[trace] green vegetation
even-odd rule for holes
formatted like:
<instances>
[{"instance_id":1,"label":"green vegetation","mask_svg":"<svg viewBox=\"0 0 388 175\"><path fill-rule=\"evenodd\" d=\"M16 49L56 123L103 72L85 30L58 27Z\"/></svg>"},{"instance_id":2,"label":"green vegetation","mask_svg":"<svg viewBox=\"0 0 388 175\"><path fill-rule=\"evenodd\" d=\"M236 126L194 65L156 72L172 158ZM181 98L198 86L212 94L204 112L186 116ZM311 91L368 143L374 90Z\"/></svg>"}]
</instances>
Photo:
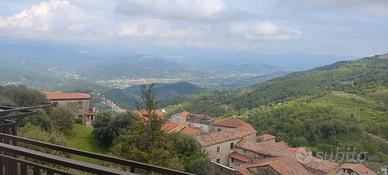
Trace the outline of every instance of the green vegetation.
<instances>
[{"instance_id":1,"label":"green vegetation","mask_svg":"<svg viewBox=\"0 0 388 175\"><path fill-rule=\"evenodd\" d=\"M106 153L107 151L98 141L93 138L91 132L92 134L93 129L84 125L79 124L75 124L74 127L71 132L67 137L67 146L78 149L91 152L100 153Z\"/></svg>"},{"instance_id":2,"label":"green vegetation","mask_svg":"<svg viewBox=\"0 0 388 175\"><path fill-rule=\"evenodd\" d=\"M38 91L29 89L25 86L0 86L0 105L13 106L34 106L42 104L47 101L46 100L43 94L42 94Z\"/></svg>"},{"instance_id":3,"label":"green vegetation","mask_svg":"<svg viewBox=\"0 0 388 175\"><path fill-rule=\"evenodd\" d=\"M112 115L111 113L100 113L96 116L96 120L92 123L94 128L91 134L100 143L106 147L108 147L112 146L113 141L121 134L121 132L131 129L134 125L134 116L129 113L125 114L116 114Z\"/></svg>"},{"instance_id":4,"label":"green vegetation","mask_svg":"<svg viewBox=\"0 0 388 175\"><path fill-rule=\"evenodd\" d=\"M307 71L294 73L250 87L235 91L219 91L205 93L189 98L179 106L191 112L205 113L216 117L237 116L245 117L260 133L268 133L276 135L279 140L283 140L294 146L307 146L315 152L321 151L330 152L335 152L337 147L343 150L350 148L356 148L359 152L368 151L368 161L379 163L388 160L388 146L386 141L388 134L388 61L377 56L353 61L345 61Z\"/></svg>"},{"instance_id":5,"label":"green vegetation","mask_svg":"<svg viewBox=\"0 0 388 175\"><path fill-rule=\"evenodd\" d=\"M207 160L207 156L203 153L195 140L191 137L179 134L166 134L161 130L162 120L154 114L157 105L153 89L153 85L146 86L142 85L141 88L142 93L141 97L147 112L145 119L137 117L130 113L115 115L108 113L104 113L98 116L99 118L93 123L94 129L92 134L96 140L108 147L111 153L116 156L124 158L175 169L190 171L194 173L204 174L204 172L212 172L211 169L203 169L211 167L209 162L205 162L202 160Z\"/></svg>"},{"instance_id":6,"label":"green vegetation","mask_svg":"<svg viewBox=\"0 0 388 175\"><path fill-rule=\"evenodd\" d=\"M204 91L205 89L190 83L186 82L176 82L178 83L162 84L155 84L154 90L156 99L158 100L160 106L165 106L169 104L175 103L181 99L182 97L191 95L199 93ZM134 109L142 104L141 93L141 89L137 86L133 86L125 89L112 89L104 91L104 95L105 95L111 100L116 103L120 106Z\"/></svg>"}]
</instances>

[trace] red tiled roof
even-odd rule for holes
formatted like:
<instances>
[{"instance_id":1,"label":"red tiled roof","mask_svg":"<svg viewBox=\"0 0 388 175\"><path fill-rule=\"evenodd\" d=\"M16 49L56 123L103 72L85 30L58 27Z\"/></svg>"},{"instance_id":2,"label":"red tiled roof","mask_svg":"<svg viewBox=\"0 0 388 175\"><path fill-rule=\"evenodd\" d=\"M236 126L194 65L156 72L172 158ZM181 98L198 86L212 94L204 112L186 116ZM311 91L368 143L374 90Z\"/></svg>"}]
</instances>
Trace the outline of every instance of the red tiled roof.
<instances>
[{"instance_id":1,"label":"red tiled roof","mask_svg":"<svg viewBox=\"0 0 388 175\"><path fill-rule=\"evenodd\" d=\"M84 93L65 93L47 92L43 92L43 93L49 101L50 100L88 100L92 97L88 94Z\"/></svg>"},{"instance_id":2,"label":"red tiled roof","mask_svg":"<svg viewBox=\"0 0 388 175\"><path fill-rule=\"evenodd\" d=\"M233 140L245 137L256 133L256 130L249 124L241 120L231 118L233 119L224 119L216 120L214 125L216 125L216 123L220 126L225 126L233 128L231 129L225 130L217 132L213 132L209 134L199 135L201 136L196 137L197 141L199 142L201 146L207 146L216 144L231 140Z\"/></svg>"},{"instance_id":3,"label":"red tiled roof","mask_svg":"<svg viewBox=\"0 0 388 175\"><path fill-rule=\"evenodd\" d=\"M191 127L186 123L182 123L166 122L166 123L162 125L161 130L165 132L166 133L179 132L187 135L194 136L198 135L199 131L198 128Z\"/></svg>"},{"instance_id":4,"label":"red tiled roof","mask_svg":"<svg viewBox=\"0 0 388 175\"><path fill-rule=\"evenodd\" d=\"M196 137L197 141L199 142L201 146L208 146L227 141L238 139L257 133L256 132L255 128L254 130L250 125L243 127L230 129L217 132L213 132L209 134L199 135L201 136Z\"/></svg>"},{"instance_id":5,"label":"red tiled roof","mask_svg":"<svg viewBox=\"0 0 388 175\"><path fill-rule=\"evenodd\" d=\"M235 147L239 148L253 152L264 155L271 156L284 156L289 154L289 146L284 142L261 142L257 143L247 140L243 139L236 144Z\"/></svg>"},{"instance_id":6,"label":"red tiled roof","mask_svg":"<svg viewBox=\"0 0 388 175\"><path fill-rule=\"evenodd\" d=\"M257 160L256 163L243 165L237 169L240 173L247 172L251 172L248 170L259 169L266 166L270 166L270 167L281 175L310 175L314 174L312 173L307 170L294 159L291 157L275 157L271 158L266 158Z\"/></svg>"},{"instance_id":7,"label":"red tiled roof","mask_svg":"<svg viewBox=\"0 0 388 175\"><path fill-rule=\"evenodd\" d=\"M230 158L231 157L238 160L242 161L246 163L251 163L252 161L250 157L243 155L240 154L236 152L234 152L230 154Z\"/></svg>"},{"instance_id":8,"label":"red tiled roof","mask_svg":"<svg viewBox=\"0 0 388 175\"><path fill-rule=\"evenodd\" d=\"M184 112L180 112L179 115L185 117L187 117L190 113L186 111L182 111Z\"/></svg>"},{"instance_id":9,"label":"red tiled roof","mask_svg":"<svg viewBox=\"0 0 388 175\"><path fill-rule=\"evenodd\" d=\"M166 122L166 123L162 125L161 130L167 133L168 132L179 124L171 122Z\"/></svg>"},{"instance_id":10,"label":"red tiled roof","mask_svg":"<svg viewBox=\"0 0 388 175\"><path fill-rule=\"evenodd\" d=\"M218 119L214 121L214 125L216 126L220 126L234 128L244 127L248 125L250 126L249 124L241 120L234 118L226 118L224 119Z\"/></svg>"},{"instance_id":11,"label":"red tiled roof","mask_svg":"<svg viewBox=\"0 0 388 175\"><path fill-rule=\"evenodd\" d=\"M361 164L354 164L350 163L346 163L341 166L342 169L349 169L355 172L360 175L377 175L376 173L369 169L365 166Z\"/></svg>"},{"instance_id":12,"label":"red tiled roof","mask_svg":"<svg viewBox=\"0 0 388 175\"><path fill-rule=\"evenodd\" d=\"M188 127L186 127L179 132L187 135L194 136L198 135L199 131L198 128Z\"/></svg>"},{"instance_id":13,"label":"red tiled roof","mask_svg":"<svg viewBox=\"0 0 388 175\"><path fill-rule=\"evenodd\" d=\"M275 136L268 134L265 134L261 135L257 137L260 142L262 142L275 139Z\"/></svg>"}]
</instances>

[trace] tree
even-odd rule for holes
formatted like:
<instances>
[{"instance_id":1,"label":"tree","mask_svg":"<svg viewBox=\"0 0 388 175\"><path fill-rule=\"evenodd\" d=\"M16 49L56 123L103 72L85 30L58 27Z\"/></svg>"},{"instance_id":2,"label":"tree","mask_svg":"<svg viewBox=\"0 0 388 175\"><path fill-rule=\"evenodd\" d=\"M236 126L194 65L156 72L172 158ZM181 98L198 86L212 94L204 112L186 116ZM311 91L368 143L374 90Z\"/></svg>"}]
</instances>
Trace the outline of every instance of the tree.
<instances>
[{"instance_id":1,"label":"tree","mask_svg":"<svg viewBox=\"0 0 388 175\"><path fill-rule=\"evenodd\" d=\"M39 126L42 130L49 132L52 132L54 129L54 125L52 120L45 110L41 109L38 109L36 114L32 116L24 118L19 122L19 126L23 126L27 123L29 123L35 126Z\"/></svg>"},{"instance_id":2,"label":"tree","mask_svg":"<svg viewBox=\"0 0 388 175\"><path fill-rule=\"evenodd\" d=\"M26 123L23 127L18 128L18 134L19 136L28 138L41 141L58 145L66 146L66 137L61 133L56 131L52 132L50 132L43 130L38 126L34 126L34 125L30 123ZM26 145L26 147L27 147L31 149L48 153L58 155L63 155L63 153L53 150L44 148L37 146Z\"/></svg>"},{"instance_id":3,"label":"tree","mask_svg":"<svg viewBox=\"0 0 388 175\"><path fill-rule=\"evenodd\" d=\"M173 134L169 135L161 131L162 120L155 115L156 106L157 102L153 93L153 85L146 86L142 84L141 89L143 94L142 97L147 113L146 115L147 119L138 121L135 126L126 132L121 133L121 135L115 139L114 143L111 149L112 154L128 159L130 159L179 170L187 170L187 168L192 168L193 172L197 173L206 172L208 168L211 172L211 167L210 163L207 159L207 156L201 150L197 142L192 137L180 134Z\"/></svg>"},{"instance_id":4,"label":"tree","mask_svg":"<svg viewBox=\"0 0 388 175\"><path fill-rule=\"evenodd\" d=\"M188 165L186 170L191 173L194 173L200 175L214 175L214 168L211 164L209 160L210 159L205 158L201 158L193 161Z\"/></svg>"},{"instance_id":5,"label":"tree","mask_svg":"<svg viewBox=\"0 0 388 175\"><path fill-rule=\"evenodd\" d=\"M62 132L66 134L70 134L74 126L75 120L73 114L67 110L62 108L54 108L51 112L50 110L49 116L53 123L54 127L54 129Z\"/></svg>"},{"instance_id":6,"label":"tree","mask_svg":"<svg viewBox=\"0 0 388 175\"><path fill-rule=\"evenodd\" d=\"M134 125L134 119L133 121L134 116L131 113L119 114L113 117L111 113L101 113L97 114L96 119L91 125L95 128L92 132L93 137L102 144L107 147L111 146L113 142L121 133L131 129Z\"/></svg>"},{"instance_id":7,"label":"tree","mask_svg":"<svg viewBox=\"0 0 388 175\"><path fill-rule=\"evenodd\" d=\"M16 105L14 106L35 106L40 105L47 102L47 101L44 95L38 91L29 89L25 86L21 85L19 86L7 86L0 88L0 96L1 96L5 97L11 101Z\"/></svg>"}]
</instances>

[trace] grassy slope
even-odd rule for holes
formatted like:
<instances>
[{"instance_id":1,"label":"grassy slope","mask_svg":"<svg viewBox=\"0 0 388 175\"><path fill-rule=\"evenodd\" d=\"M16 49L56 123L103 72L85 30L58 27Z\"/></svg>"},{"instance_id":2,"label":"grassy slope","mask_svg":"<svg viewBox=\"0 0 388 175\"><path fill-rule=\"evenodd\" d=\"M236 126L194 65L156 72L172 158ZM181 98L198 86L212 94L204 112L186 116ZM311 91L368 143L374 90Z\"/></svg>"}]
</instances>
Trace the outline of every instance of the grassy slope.
<instances>
[{"instance_id":1,"label":"grassy slope","mask_svg":"<svg viewBox=\"0 0 388 175\"><path fill-rule=\"evenodd\" d=\"M77 124L76 123L71 133L67 138L67 146L78 149L91 152L100 153L106 153L107 151L105 148L100 145L97 141L93 139L91 134L92 130L92 128L87 127L83 125ZM95 163L96 162L95 160L76 156L75 158L79 160L84 161Z\"/></svg>"},{"instance_id":2,"label":"grassy slope","mask_svg":"<svg viewBox=\"0 0 388 175\"><path fill-rule=\"evenodd\" d=\"M94 152L99 153L104 153L107 151L101 146L100 146L98 142L92 138L91 134L92 130L92 128L87 127L83 125L77 124L75 124L75 126L72 131L72 133L68 136L67 141L68 146L74 148L86 151Z\"/></svg>"}]
</instances>

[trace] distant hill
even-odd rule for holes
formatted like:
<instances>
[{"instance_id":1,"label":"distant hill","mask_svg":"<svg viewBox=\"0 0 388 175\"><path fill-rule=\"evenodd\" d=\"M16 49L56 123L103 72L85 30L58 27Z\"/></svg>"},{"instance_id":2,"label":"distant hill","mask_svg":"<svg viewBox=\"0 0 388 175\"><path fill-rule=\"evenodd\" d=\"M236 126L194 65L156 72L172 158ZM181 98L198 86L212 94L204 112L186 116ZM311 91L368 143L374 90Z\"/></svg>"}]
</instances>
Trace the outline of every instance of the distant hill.
<instances>
[{"instance_id":1,"label":"distant hill","mask_svg":"<svg viewBox=\"0 0 388 175\"><path fill-rule=\"evenodd\" d=\"M226 105L233 108L242 109L249 109L269 104L278 103L292 99L311 95L318 96L335 90L338 91L343 91L351 93L358 93L379 85L384 86L388 86L388 59L379 59L381 56L375 56L353 61L344 61L306 71L292 73L287 75L264 82L250 87L244 88L238 91L225 91L226 98L221 101L226 103L218 105ZM199 104L195 102L192 104ZM200 97L198 100L201 101Z\"/></svg>"},{"instance_id":2,"label":"distant hill","mask_svg":"<svg viewBox=\"0 0 388 175\"><path fill-rule=\"evenodd\" d=\"M342 150L353 147L359 151L369 152L368 161L379 164L388 159L388 145L380 141L388 138L388 62L387 55L378 55L352 61L344 61L306 71L293 73L249 87L234 91L218 91L199 94L186 99L181 105L186 111L208 114L212 116L240 116L245 118L261 133L269 133L278 136L279 140L284 140L294 146L307 146L314 151L335 152L337 147Z\"/></svg>"},{"instance_id":3,"label":"distant hill","mask_svg":"<svg viewBox=\"0 0 388 175\"><path fill-rule=\"evenodd\" d=\"M81 70L79 72L80 75L90 80L109 80L117 78L170 78L176 76L177 78L181 75L190 74L183 66L176 63L156 58L139 57L137 58L132 58L122 59L115 61L100 62L98 65Z\"/></svg>"},{"instance_id":4,"label":"distant hill","mask_svg":"<svg viewBox=\"0 0 388 175\"><path fill-rule=\"evenodd\" d=\"M176 82L178 83L155 84L154 90L156 98L160 104L164 105L180 98L205 91L205 89L190 83L186 82ZM124 89L117 89L107 90L104 94L110 99L121 106L129 108L135 108L140 104L142 104L141 99L142 93L139 86L134 86Z\"/></svg>"}]
</instances>

